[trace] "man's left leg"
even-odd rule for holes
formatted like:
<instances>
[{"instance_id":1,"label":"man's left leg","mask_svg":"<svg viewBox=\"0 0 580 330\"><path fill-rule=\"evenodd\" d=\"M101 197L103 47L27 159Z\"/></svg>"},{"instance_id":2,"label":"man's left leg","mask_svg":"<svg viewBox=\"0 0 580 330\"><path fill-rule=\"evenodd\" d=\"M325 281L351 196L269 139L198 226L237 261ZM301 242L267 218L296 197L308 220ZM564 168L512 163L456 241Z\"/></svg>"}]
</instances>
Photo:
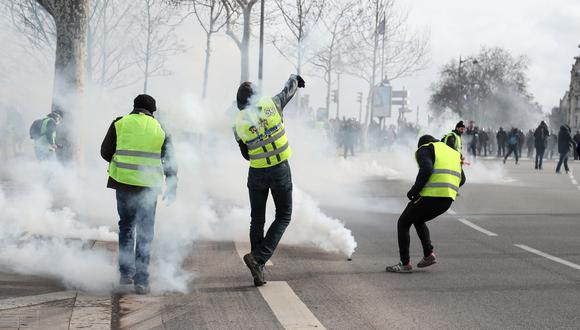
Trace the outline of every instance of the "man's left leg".
<instances>
[{"instance_id":1,"label":"man's left leg","mask_svg":"<svg viewBox=\"0 0 580 330\"><path fill-rule=\"evenodd\" d=\"M292 208L292 192L293 188L289 163L285 162L278 165L271 170L272 179L270 187L275 205L276 209L275 214L275 219L268 230L260 248L256 252L254 257L259 263L264 264L270 259L274 252L285 231L291 220Z\"/></svg>"},{"instance_id":2,"label":"man's left leg","mask_svg":"<svg viewBox=\"0 0 580 330\"><path fill-rule=\"evenodd\" d=\"M422 217L417 219L414 223L415 228L421 242L423 249L424 258L418 263L417 267L426 267L436 263L432 244L430 238L430 233L426 223L427 222L434 219L447 211L451 205L453 200L450 198L425 197L425 202L423 205L423 210Z\"/></svg>"},{"instance_id":3,"label":"man's left leg","mask_svg":"<svg viewBox=\"0 0 580 330\"><path fill-rule=\"evenodd\" d=\"M149 275L148 268L150 260L151 245L154 235L154 229L157 199L157 193L149 190L148 190L141 193L141 198L137 202L139 203L136 220L136 239L135 264L136 272L134 278L134 282L137 293L142 294L148 293L149 289Z\"/></svg>"}]
</instances>

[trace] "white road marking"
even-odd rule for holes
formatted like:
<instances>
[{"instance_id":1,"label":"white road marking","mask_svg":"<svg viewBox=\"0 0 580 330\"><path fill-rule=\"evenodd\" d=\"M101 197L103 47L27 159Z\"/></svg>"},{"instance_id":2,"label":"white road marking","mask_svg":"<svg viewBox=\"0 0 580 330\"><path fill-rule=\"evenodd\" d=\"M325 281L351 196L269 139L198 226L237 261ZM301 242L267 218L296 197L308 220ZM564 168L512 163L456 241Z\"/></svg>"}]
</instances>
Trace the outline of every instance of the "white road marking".
<instances>
[{"instance_id":1,"label":"white road marking","mask_svg":"<svg viewBox=\"0 0 580 330\"><path fill-rule=\"evenodd\" d=\"M4 299L0 300L0 310L5 310L17 308L27 307L46 303L50 302L63 300L72 299L77 295L77 291L60 291L51 293L21 297L12 298Z\"/></svg>"},{"instance_id":2,"label":"white road marking","mask_svg":"<svg viewBox=\"0 0 580 330\"><path fill-rule=\"evenodd\" d=\"M294 292L286 282L280 281L270 281L265 285L258 288L260 292L281 324L286 329L326 329Z\"/></svg>"},{"instance_id":3,"label":"white road marking","mask_svg":"<svg viewBox=\"0 0 580 330\"><path fill-rule=\"evenodd\" d=\"M580 186L578 186L577 187L580 191Z\"/></svg>"},{"instance_id":4,"label":"white road marking","mask_svg":"<svg viewBox=\"0 0 580 330\"><path fill-rule=\"evenodd\" d=\"M106 330L110 329L111 325L111 299L110 295L97 296L79 292L76 299L73 309L70 321L70 328L73 329Z\"/></svg>"},{"instance_id":5,"label":"white road marking","mask_svg":"<svg viewBox=\"0 0 580 330\"><path fill-rule=\"evenodd\" d=\"M453 215L457 214L454 210L450 209L447 211L448 214Z\"/></svg>"},{"instance_id":6,"label":"white road marking","mask_svg":"<svg viewBox=\"0 0 580 330\"><path fill-rule=\"evenodd\" d=\"M479 226L478 226L467 220L462 218L460 218L457 220L468 226L485 234L489 236L498 236L497 234L487 230Z\"/></svg>"},{"instance_id":7,"label":"white road marking","mask_svg":"<svg viewBox=\"0 0 580 330\"><path fill-rule=\"evenodd\" d=\"M580 270L580 265L576 264L573 263L568 261L551 255L535 249L525 245L517 244L513 245L522 249L535 254L546 258L550 260L554 261L572 268L578 270Z\"/></svg>"},{"instance_id":8,"label":"white road marking","mask_svg":"<svg viewBox=\"0 0 580 330\"><path fill-rule=\"evenodd\" d=\"M574 179L571 180L574 185L577 185L579 183Z\"/></svg>"},{"instance_id":9,"label":"white road marking","mask_svg":"<svg viewBox=\"0 0 580 330\"><path fill-rule=\"evenodd\" d=\"M249 253L250 249L250 245L247 243L239 242L235 242L235 247L238 254L242 260L245 254ZM273 266L273 264L269 259L264 266Z\"/></svg>"}]
</instances>

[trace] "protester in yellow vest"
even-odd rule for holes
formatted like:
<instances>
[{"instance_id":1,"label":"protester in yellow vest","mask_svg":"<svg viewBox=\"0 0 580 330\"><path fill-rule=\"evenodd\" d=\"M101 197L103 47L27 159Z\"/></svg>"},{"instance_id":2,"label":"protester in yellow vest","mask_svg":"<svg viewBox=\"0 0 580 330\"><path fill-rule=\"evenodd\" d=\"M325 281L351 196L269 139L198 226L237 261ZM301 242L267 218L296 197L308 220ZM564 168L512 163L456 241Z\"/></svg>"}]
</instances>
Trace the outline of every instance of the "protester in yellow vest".
<instances>
[{"instance_id":1,"label":"protester in yellow vest","mask_svg":"<svg viewBox=\"0 0 580 330\"><path fill-rule=\"evenodd\" d=\"M450 147L456 150L462 154L462 135L465 131L465 126L463 121L459 121L456 125L454 130L453 130L449 133L445 135L441 141L445 143ZM464 160L464 158L462 155L462 160Z\"/></svg>"},{"instance_id":2,"label":"protester in yellow vest","mask_svg":"<svg viewBox=\"0 0 580 330\"><path fill-rule=\"evenodd\" d=\"M447 211L456 197L459 189L465 182L465 177L461 164L461 156L459 152L429 135L424 135L419 139L418 146L415 156L419 167L419 171L414 184L407 194L410 201L397 222L397 228L400 262L386 268L386 272L409 273L413 271L409 255L410 237L409 233L410 227L414 225L422 245L424 258L416 265L421 268L436 264L436 259L430 239L429 230L426 223Z\"/></svg>"},{"instance_id":3,"label":"protester in yellow vest","mask_svg":"<svg viewBox=\"0 0 580 330\"><path fill-rule=\"evenodd\" d=\"M237 94L237 104L239 111L236 117L234 128L234 133L243 157L250 162L250 166L247 183L250 197L251 215L250 236L251 252L247 254L243 258L253 277L255 286L262 286L265 282L263 271L264 265L273 254L291 219L292 207L292 184L290 167L288 161L292 152L286 134L283 118L283 110L299 88L305 87L305 82L300 76L291 75L283 90L273 97L265 97L258 95L256 88L251 82L245 82L240 85ZM275 219L264 236L266 205L270 190L276 206Z\"/></svg>"},{"instance_id":4,"label":"protester in yellow vest","mask_svg":"<svg viewBox=\"0 0 580 330\"><path fill-rule=\"evenodd\" d=\"M58 147L56 140L57 136L57 126L61 124L63 114L61 110L54 110L43 119L41 123L38 137L34 141L34 148L36 157L40 161L51 160L55 160L55 153Z\"/></svg>"},{"instance_id":5,"label":"protester in yellow vest","mask_svg":"<svg viewBox=\"0 0 580 330\"><path fill-rule=\"evenodd\" d=\"M175 199L177 183L177 166L170 137L153 115L156 110L156 103L154 97L143 94L134 98L134 109L130 114L116 118L110 126L101 146L101 155L109 164L108 172L109 176L107 187L115 189L119 218L119 258L120 284L125 285L133 284L137 294L145 294L149 292L149 274L148 270L151 246L154 234L155 214L158 196L162 190L165 182L166 188L163 199L167 199L169 203Z\"/></svg>"}]
</instances>

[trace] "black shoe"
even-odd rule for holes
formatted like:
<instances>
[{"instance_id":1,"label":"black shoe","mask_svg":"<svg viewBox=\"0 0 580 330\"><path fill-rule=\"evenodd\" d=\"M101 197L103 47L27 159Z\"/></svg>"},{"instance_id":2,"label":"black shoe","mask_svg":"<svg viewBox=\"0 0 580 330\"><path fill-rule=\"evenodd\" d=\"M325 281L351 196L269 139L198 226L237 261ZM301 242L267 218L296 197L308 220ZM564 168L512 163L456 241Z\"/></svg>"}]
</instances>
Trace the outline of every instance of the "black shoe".
<instances>
[{"instance_id":1,"label":"black shoe","mask_svg":"<svg viewBox=\"0 0 580 330\"><path fill-rule=\"evenodd\" d=\"M261 286L265 284L266 284L263 271L264 265L261 264L257 261L255 259L251 253L244 255L243 259L245 263L250 270L251 273L254 280L254 285L257 286Z\"/></svg>"},{"instance_id":2,"label":"black shoe","mask_svg":"<svg viewBox=\"0 0 580 330\"><path fill-rule=\"evenodd\" d=\"M130 285L134 283L133 278L131 276L125 275L121 275L120 280L120 285Z\"/></svg>"},{"instance_id":3,"label":"black shoe","mask_svg":"<svg viewBox=\"0 0 580 330\"><path fill-rule=\"evenodd\" d=\"M150 291L149 285L145 284L136 284L134 285L135 291L136 293L140 295L144 295L149 293Z\"/></svg>"}]
</instances>

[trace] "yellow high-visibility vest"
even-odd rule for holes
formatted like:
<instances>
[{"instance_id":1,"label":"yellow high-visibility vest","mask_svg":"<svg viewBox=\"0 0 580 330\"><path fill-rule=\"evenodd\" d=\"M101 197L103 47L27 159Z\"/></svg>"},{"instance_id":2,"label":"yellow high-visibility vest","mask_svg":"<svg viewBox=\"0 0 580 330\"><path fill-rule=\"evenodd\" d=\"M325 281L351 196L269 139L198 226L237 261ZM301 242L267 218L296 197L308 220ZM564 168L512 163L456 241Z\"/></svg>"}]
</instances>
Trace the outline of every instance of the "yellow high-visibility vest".
<instances>
[{"instance_id":1,"label":"yellow high-visibility vest","mask_svg":"<svg viewBox=\"0 0 580 330\"><path fill-rule=\"evenodd\" d=\"M238 112L235 123L235 134L237 139L240 140L248 146L248 152L250 160L250 167L257 168L265 168L274 166L290 158L292 152L288 142L282 117L279 113L272 98L266 97L260 100L257 106L252 106Z\"/></svg>"},{"instance_id":2,"label":"yellow high-visibility vest","mask_svg":"<svg viewBox=\"0 0 580 330\"><path fill-rule=\"evenodd\" d=\"M116 151L109 165L108 173L111 178L118 182L130 185L144 187L162 187L164 175L162 166L161 153L162 146L165 140L165 133L160 124L156 119L143 113L126 115L119 120L115 122L116 136Z\"/></svg>"},{"instance_id":3,"label":"yellow high-visibility vest","mask_svg":"<svg viewBox=\"0 0 580 330\"><path fill-rule=\"evenodd\" d=\"M461 180L461 154L457 151L442 142L435 142L426 144L421 147L431 144L433 145L435 153L435 161L433 171L428 181L418 195L426 197L448 197L454 200L456 198Z\"/></svg>"}]
</instances>

